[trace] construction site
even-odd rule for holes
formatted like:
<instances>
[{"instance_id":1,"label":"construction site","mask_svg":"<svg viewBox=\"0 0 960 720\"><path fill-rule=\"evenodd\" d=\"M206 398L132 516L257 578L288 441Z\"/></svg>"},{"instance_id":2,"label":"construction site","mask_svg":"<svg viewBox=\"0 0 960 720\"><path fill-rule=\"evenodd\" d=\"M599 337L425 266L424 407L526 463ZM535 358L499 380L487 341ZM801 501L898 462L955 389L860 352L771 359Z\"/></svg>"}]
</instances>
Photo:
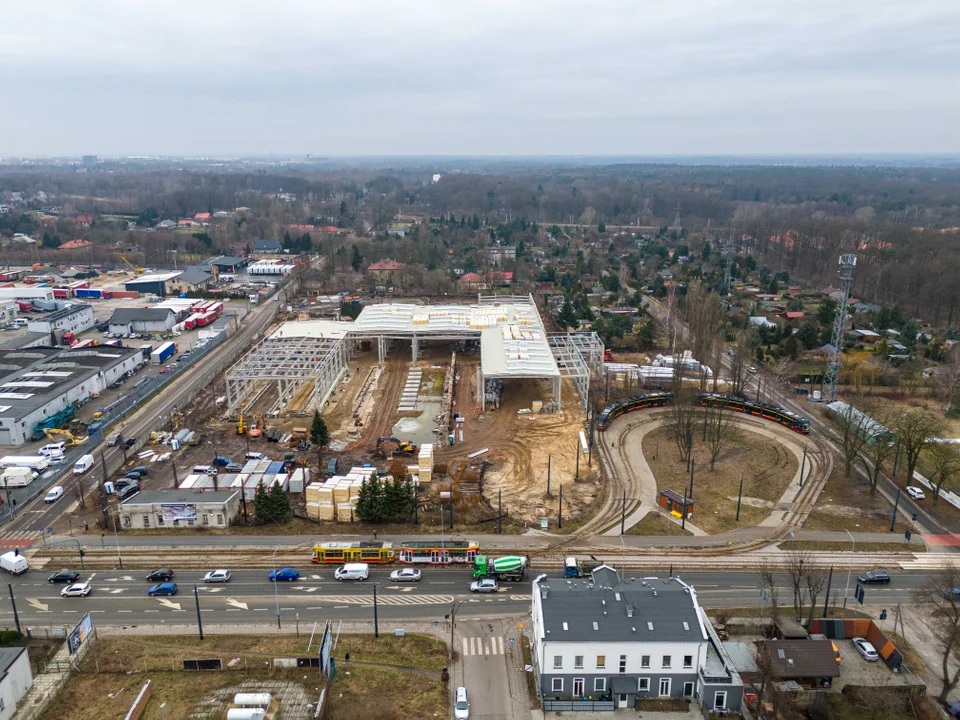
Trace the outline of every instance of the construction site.
<instances>
[{"instance_id":1,"label":"construction site","mask_svg":"<svg viewBox=\"0 0 960 720\"><path fill-rule=\"evenodd\" d=\"M331 434L324 464L335 457L341 473L369 462L387 474L416 479L423 510L452 501L459 522L490 523L497 519L499 506L515 527L540 527L545 518L553 528L560 511L561 484L563 519L574 519L593 503L600 489L596 461L587 452L582 438L590 381L603 375L603 346L596 334L547 334L531 296L483 297L468 305L377 304L365 307L354 322L292 319L270 332L226 372L221 413L243 433L251 449L259 438L294 440L307 436L314 410L319 408ZM431 447L431 460L424 468L424 448Z\"/></svg>"}]
</instances>

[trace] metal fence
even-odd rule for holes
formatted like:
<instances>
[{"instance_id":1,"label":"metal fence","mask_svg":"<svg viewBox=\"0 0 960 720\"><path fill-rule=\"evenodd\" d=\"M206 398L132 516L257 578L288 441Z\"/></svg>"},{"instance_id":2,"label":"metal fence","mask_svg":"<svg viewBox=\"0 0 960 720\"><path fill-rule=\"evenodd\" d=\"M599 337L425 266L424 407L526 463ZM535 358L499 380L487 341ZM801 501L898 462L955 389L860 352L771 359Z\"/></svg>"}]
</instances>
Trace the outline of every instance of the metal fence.
<instances>
[{"instance_id":1,"label":"metal fence","mask_svg":"<svg viewBox=\"0 0 960 720\"><path fill-rule=\"evenodd\" d=\"M543 711L611 711L615 710L615 705L614 701L581 701L573 700L569 701L549 700L543 700L542 705Z\"/></svg>"}]
</instances>

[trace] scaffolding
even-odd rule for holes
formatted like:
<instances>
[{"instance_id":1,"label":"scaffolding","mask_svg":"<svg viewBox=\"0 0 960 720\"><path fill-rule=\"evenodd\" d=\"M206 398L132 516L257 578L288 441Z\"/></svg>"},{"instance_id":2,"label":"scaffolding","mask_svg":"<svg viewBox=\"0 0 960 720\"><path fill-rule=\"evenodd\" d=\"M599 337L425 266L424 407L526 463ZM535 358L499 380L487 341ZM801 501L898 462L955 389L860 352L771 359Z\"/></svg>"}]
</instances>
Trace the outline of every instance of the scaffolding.
<instances>
[{"instance_id":1,"label":"scaffolding","mask_svg":"<svg viewBox=\"0 0 960 720\"><path fill-rule=\"evenodd\" d=\"M241 407L275 389L277 398L276 407L283 408L295 398L305 383L313 383L313 388L305 408L320 409L345 372L354 348L354 341L346 338L298 337L285 337L277 332L259 343L226 372L228 412L234 413Z\"/></svg>"},{"instance_id":2,"label":"scaffolding","mask_svg":"<svg viewBox=\"0 0 960 720\"><path fill-rule=\"evenodd\" d=\"M588 412L591 369L600 378L603 373L603 358L604 346L597 333L559 333L548 335L548 342L562 378L569 378L577 391L584 412ZM560 397L558 381L555 394L558 405Z\"/></svg>"}]
</instances>

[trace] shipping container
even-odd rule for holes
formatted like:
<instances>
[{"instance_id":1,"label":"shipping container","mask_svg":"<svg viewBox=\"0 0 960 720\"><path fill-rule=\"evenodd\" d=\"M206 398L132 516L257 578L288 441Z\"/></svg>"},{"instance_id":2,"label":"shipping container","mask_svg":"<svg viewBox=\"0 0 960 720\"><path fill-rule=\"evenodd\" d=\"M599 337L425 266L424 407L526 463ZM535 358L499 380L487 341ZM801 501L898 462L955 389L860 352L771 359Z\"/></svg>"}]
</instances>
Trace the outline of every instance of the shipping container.
<instances>
[{"instance_id":1,"label":"shipping container","mask_svg":"<svg viewBox=\"0 0 960 720\"><path fill-rule=\"evenodd\" d=\"M168 341L159 346L151 352L151 363L157 365L162 364L176 352L176 346L174 342Z\"/></svg>"}]
</instances>

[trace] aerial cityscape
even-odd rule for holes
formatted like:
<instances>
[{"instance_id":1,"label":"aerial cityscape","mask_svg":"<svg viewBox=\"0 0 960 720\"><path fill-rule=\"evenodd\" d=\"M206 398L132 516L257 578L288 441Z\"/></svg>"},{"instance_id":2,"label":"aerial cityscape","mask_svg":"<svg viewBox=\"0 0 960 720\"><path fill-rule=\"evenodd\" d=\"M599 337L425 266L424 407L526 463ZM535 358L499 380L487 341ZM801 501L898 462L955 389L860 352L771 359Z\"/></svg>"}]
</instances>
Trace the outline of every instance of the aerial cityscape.
<instances>
[{"instance_id":1,"label":"aerial cityscape","mask_svg":"<svg viewBox=\"0 0 960 720\"><path fill-rule=\"evenodd\" d=\"M99 1L8 8L0 43L9 102L0 116L0 570L0 719L285 720L623 718L837 720L960 718L960 110L954 93L960 8L928 1L787 4L694 0L657 8L616 1L591 9L570 2L363 4L171 3L146 7Z\"/></svg>"}]
</instances>

